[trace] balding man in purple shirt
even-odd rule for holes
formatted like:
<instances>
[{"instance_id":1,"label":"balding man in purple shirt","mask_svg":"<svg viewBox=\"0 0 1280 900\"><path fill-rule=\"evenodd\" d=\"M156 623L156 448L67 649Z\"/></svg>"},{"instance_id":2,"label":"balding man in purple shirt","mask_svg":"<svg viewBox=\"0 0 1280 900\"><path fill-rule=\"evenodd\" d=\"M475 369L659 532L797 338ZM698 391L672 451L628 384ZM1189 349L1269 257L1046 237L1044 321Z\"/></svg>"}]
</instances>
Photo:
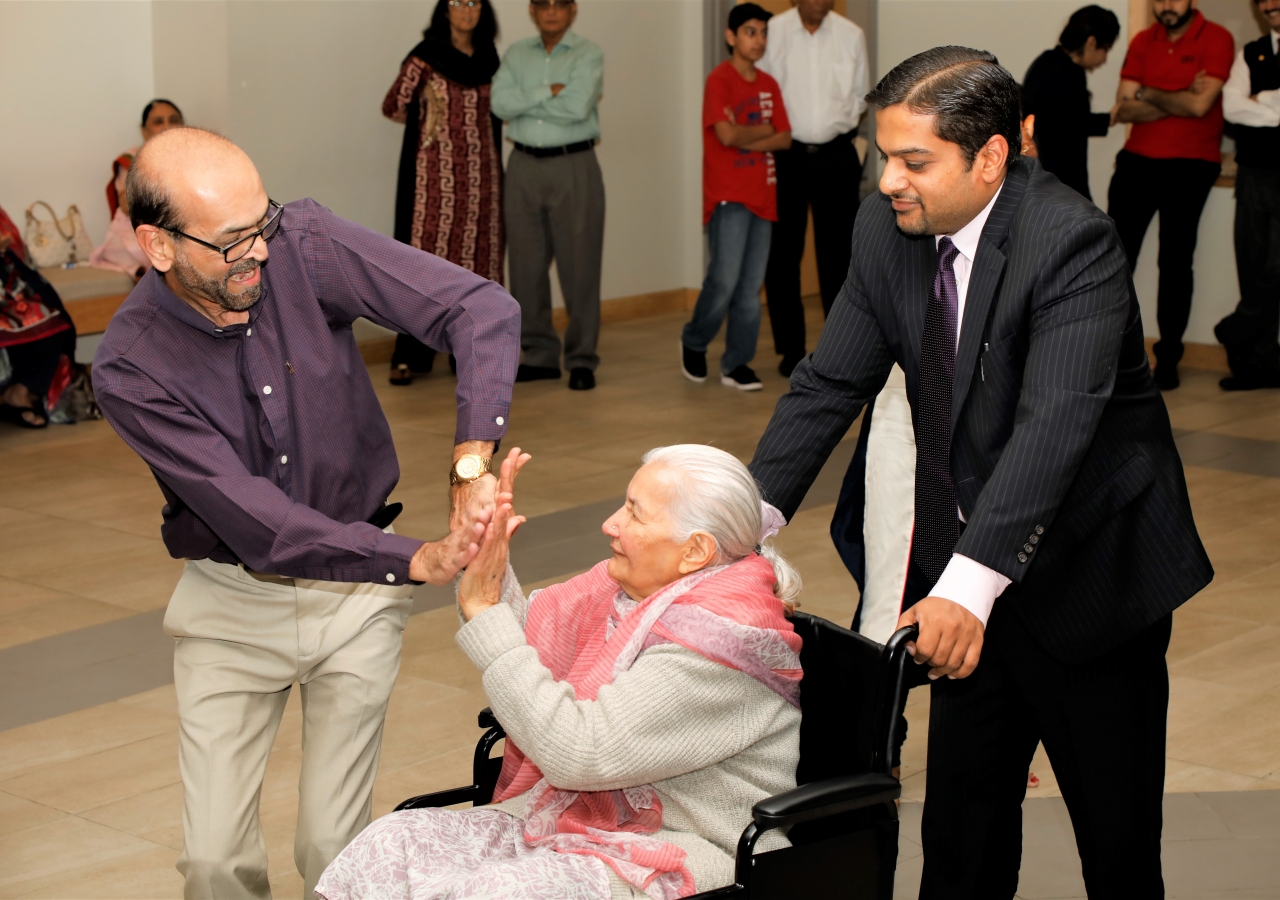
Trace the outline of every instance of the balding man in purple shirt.
<instances>
[{"instance_id":1,"label":"balding man in purple shirt","mask_svg":"<svg viewBox=\"0 0 1280 900\"><path fill-rule=\"evenodd\" d=\"M152 469L166 501L162 534L172 556L189 560L166 613L164 630L174 638L186 844L179 862L188 898L270 897L267 864L257 805L267 759L293 682L301 684L304 725L295 860L309 896L328 862L368 823L383 725L415 582L446 583L471 559L492 512L494 482L487 465L506 429L521 332L518 306L500 285L340 218L309 199L281 206L270 200L250 159L231 142L198 129L178 129L157 137L138 155L127 182L131 217L140 246L153 265L112 320L94 361L97 398L111 425ZM455 355L458 364L457 415L449 536L432 543L394 534L389 526L400 506L386 503L400 476L392 439L353 336L352 322L362 316Z\"/></svg>"}]
</instances>

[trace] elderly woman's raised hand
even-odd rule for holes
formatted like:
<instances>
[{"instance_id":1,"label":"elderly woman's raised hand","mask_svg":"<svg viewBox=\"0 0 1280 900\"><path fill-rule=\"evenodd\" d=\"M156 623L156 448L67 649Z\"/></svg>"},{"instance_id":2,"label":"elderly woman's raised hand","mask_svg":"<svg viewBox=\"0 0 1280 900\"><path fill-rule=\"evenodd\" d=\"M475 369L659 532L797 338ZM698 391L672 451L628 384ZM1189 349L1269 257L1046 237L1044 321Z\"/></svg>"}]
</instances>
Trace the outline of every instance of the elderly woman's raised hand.
<instances>
[{"instance_id":1,"label":"elderly woman's raised hand","mask_svg":"<svg viewBox=\"0 0 1280 900\"><path fill-rule=\"evenodd\" d=\"M519 472L532 457L517 447L511 450L501 466L496 497L496 507L493 517L486 527L478 552L468 565L459 583L458 602L464 619L469 620L500 601L502 586L508 563L510 538L526 518L514 514L514 482Z\"/></svg>"}]
</instances>

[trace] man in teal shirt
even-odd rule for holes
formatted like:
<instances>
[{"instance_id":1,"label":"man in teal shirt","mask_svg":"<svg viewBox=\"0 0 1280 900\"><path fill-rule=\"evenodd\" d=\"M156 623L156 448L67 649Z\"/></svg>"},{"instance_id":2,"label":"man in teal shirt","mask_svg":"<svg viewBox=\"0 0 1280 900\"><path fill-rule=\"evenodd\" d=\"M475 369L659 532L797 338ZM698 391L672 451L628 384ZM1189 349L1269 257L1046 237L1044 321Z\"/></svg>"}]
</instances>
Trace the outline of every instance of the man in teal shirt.
<instances>
[{"instance_id":1,"label":"man in teal shirt","mask_svg":"<svg viewBox=\"0 0 1280 900\"><path fill-rule=\"evenodd\" d=\"M603 85L603 53L597 45L570 31L578 8L572 0L533 0L529 11L540 35L510 45L491 84L492 112L507 123L507 135L514 143L504 182L504 213L510 272L510 291L522 307L522 360L516 378L517 382L560 377L561 342L553 326L549 267L555 259L569 320L562 351L571 389L586 390L594 387L600 317L600 293L605 205L603 180L593 147L600 134L597 108Z\"/></svg>"}]
</instances>

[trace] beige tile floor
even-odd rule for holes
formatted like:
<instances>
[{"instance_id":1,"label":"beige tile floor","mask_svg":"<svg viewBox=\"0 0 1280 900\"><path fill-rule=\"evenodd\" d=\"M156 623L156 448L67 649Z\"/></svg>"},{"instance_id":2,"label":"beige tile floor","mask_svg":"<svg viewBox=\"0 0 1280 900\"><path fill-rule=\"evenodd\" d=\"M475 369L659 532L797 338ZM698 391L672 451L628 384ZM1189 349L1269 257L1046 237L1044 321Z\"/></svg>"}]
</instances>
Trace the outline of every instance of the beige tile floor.
<instances>
[{"instance_id":1,"label":"beige tile floor","mask_svg":"<svg viewBox=\"0 0 1280 900\"><path fill-rule=\"evenodd\" d=\"M178 897L182 884L173 866L181 846L181 793L176 754L176 714L172 687L166 687L0 733L0 897ZM7 474L0 500L0 649L161 607L179 576L180 564L168 558L158 534L161 497L148 471L103 422L45 431L0 430L0 449ZM1177 612L1169 658L1172 678L1167 789L1172 792L1280 788L1280 608L1280 479L1191 466L1187 473L1198 524L1219 574L1213 585ZM521 511L536 515L620 496L643 451L662 442L711 441L747 459L785 385L772 366L765 321L759 363L766 390L753 395L685 381L676 368L680 315L607 325L597 391L572 395L561 381L517 386L508 446L518 443L536 456L521 483ZM453 645L456 618L449 608L413 616L405 636L404 664L390 705L374 809L380 815L406 796L465 782L476 736L475 712L486 704L477 673ZM397 530L428 538L443 531L447 503L444 477L453 431L452 379L435 375L406 389L389 387L379 366L374 379L395 435L403 475L395 497L407 505ZM1280 442L1280 392L1223 395L1212 373L1186 372L1183 388L1167 397L1175 427ZM286 713L262 790L262 815L276 896L298 896L302 887L291 860L300 751L300 712L294 696ZM827 538L830 505L801 512L780 539L806 580L805 610L839 621L851 620L858 596ZM908 710L912 733L904 754L905 797L922 798L928 698L917 689ZM1041 755L1033 766L1043 783L1030 796L1057 794L1052 771Z\"/></svg>"}]
</instances>

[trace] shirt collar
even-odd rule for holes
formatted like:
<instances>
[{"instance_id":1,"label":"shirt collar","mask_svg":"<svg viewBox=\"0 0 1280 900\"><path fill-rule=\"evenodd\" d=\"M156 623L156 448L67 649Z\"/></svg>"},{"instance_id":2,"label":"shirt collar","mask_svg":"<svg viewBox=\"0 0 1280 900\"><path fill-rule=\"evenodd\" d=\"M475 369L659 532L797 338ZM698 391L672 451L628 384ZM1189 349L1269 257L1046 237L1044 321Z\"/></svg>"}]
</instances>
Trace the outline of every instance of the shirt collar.
<instances>
[{"instance_id":1,"label":"shirt collar","mask_svg":"<svg viewBox=\"0 0 1280 900\"><path fill-rule=\"evenodd\" d=\"M953 243L961 254L971 263L974 259L984 226L1004 186L1004 181L985 207L968 223L950 236ZM935 240L935 248L940 242L943 235L936 235Z\"/></svg>"},{"instance_id":2,"label":"shirt collar","mask_svg":"<svg viewBox=\"0 0 1280 900\"><path fill-rule=\"evenodd\" d=\"M1277 55L1280 56L1280 33L1271 30L1270 36L1273 55Z\"/></svg>"},{"instance_id":3,"label":"shirt collar","mask_svg":"<svg viewBox=\"0 0 1280 900\"><path fill-rule=\"evenodd\" d=\"M569 29L553 49L549 55L553 56L560 52L563 47L566 51L570 50L577 46L582 40L576 33ZM532 39L538 50L546 55L545 47L539 34Z\"/></svg>"},{"instance_id":4,"label":"shirt collar","mask_svg":"<svg viewBox=\"0 0 1280 900\"><path fill-rule=\"evenodd\" d=\"M185 324L213 337L220 339L238 336L246 327L254 323L266 297L267 291L264 281L262 295L249 311L250 323L221 326L217 325L174 294L168 286L166 281L157 270L152 269L143 278L152 280L153 291L158 303L163 310Z\"/></svg>"}]
</instances>

